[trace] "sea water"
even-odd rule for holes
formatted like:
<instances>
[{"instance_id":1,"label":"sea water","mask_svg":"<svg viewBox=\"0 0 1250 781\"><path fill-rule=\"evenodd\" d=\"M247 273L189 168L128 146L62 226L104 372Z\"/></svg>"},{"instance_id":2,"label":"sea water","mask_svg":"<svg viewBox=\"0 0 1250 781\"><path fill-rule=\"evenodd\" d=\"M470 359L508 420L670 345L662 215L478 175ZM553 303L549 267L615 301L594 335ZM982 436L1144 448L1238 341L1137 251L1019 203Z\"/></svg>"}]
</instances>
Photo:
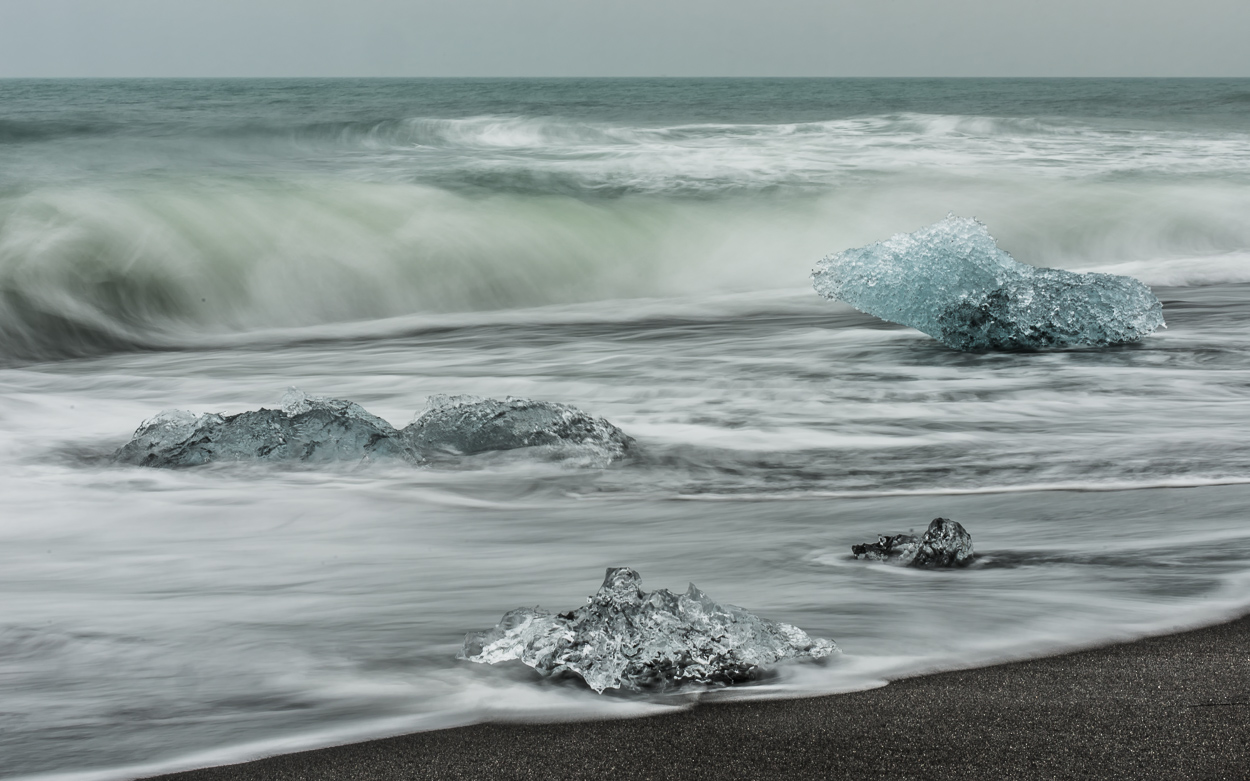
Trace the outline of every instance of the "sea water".
<instances>
[{"instance_id":1,"label":"sea water","mask_svg":"<svg viewBox=\"0 0 1250 781\"><path fill-rule=\"evenodd\" d=\"M0 81L0 776L114 779L350 740L493 719L624 717L690 706L692 696L601 696L569 682L543 681L522 665L491 667L455 660L465 633L488 628L514 607L572 610L599 586L607 567L634 567L650 589L698 586L712 598L835 641L844 653L827 664L783 666L776 677L711 696L791 696L874 687L890 677L1020 658L1220 621L1250 606L1250 80L534 80L220 81ZM1154 288L1169 326L1133 345L1024 354L966 354L814 294L808 275L821 257L928 225L952 212L981 219L1009 254L1031 265L1132 275ZM637 441L632 457L610 466L491 452L430 465L219 465L171 471L110 463L141 421L169 407L226 414L279 405L287 387L355 402L401 428L436 394L525 397L569 404L613 422ZM852 560L850 545L924 527L940 515L969 529L979 558L961 571L922 571Z\"/></svg>"}]
</instances>

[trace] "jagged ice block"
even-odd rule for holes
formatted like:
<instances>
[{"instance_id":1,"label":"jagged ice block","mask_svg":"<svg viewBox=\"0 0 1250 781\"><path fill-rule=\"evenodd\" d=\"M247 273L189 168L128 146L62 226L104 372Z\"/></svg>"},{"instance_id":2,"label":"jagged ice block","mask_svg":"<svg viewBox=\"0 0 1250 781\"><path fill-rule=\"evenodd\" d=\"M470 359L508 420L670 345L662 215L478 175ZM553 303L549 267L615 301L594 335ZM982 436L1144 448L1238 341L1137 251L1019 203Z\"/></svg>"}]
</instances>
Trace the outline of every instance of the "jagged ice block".
<instances>
[{"instance_id":1,"label":"jagged ice block","mask_svg":"<svg viewBox=\"0 0 1250 781\"><path fill-rule=\"evenodd\" d=\"M864 247L847 250L821 260L812 274L815 291L827 298L845 301L863 312L920 330L951 347L962 351L1029 350L1083 346L1109 346L1137 341L1164 324L1161 305L1148 286L1133 278L1100 273L1082 273L1036 267L1017 262L997 246L985 225L973 219L952 216L926 228Z\"/></svg>"},{"instance_id":2,"label":"jagged ice block","mask_svg":"<svg viewBox=\"0 0 1250 781\"><path fill-rule=\"evenodd\" d=\"M587 605L559 616L538 608L509 611L495 628L466 636L459 659L492 664L518 659L545 676L569 673L579 676L596 692L612 689L640 690L673 688L685 684L731 684L753 679L765 668L787 659L827 657L839 651L832 641L812 638L794 626L759 618L736 606L718 604L692 584L681 595L662 589L650 593L643 591L639 574L630 568L609 568L602 586Z\"/></svg>"}]
</instances>

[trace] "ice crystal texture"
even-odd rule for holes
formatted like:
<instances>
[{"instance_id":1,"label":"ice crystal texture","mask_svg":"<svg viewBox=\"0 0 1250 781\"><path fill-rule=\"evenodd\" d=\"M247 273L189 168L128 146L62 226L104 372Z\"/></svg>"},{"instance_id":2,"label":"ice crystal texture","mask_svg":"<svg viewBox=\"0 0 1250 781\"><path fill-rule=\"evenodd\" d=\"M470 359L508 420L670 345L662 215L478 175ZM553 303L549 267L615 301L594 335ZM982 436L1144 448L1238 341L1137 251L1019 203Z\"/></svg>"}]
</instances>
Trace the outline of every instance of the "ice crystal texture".
<instances>
[{"instance_id":1,"label":"ice crystal texture","mask_svg":"<svg viewBox=\"0 0 1250 781\"><path fill-rule=\"evenodd\" d=\"M759 618L736 606L718 604L692 584L681 595L662 589L649 593L642 590L640 575L630 568L609 568L598 592L581 608L557 616L540 608L511 610L494 629L467 635L459 659L493 664L517 659L546 676L570 673L581 677L594 691L665 689L687 684L731 684L753 679L764 669L786 659L826 657L838 651L833 641L812 638L794 626Z\"/></svg>"},{"instance_id":2,"label":"ice crystal texture","mask_svg":"<svg viewBox=\"0 0 1250 781\"><path fill-rule=\"evenodd\" d=\"M157 452L177 446L188 439L201 424L206 416L198 416L186 410L165 410L142 422L134 434L132 440L123 450L136 455Z\"/></svg>"},{"instance_id":3,"label":"ice crystal texture","mask_svg":"<svg viewBox=\"0 0 1250 781\"><path fill-rule=\"evenodd\" d=\"M531 447L541 447L563 451L572 448L580 448L611 460L623 456L632 442L621 430L602 418L596 418L568 405L510 397L502 401L471 396L438 396L430 397L427 410L402 432L406 440L414 450L430 454L439 452L466 455L490 451L510 450Z\"/></svg>"},{"instance_id":4,"label":"ice crystal texture","mask_svg":"<svg viewBox=\"0 0 1250 781\"><path fill-rule=\"evenodd\" d=\"M813 273L814 288L823 297L845 301L863 312L917 329L953 348L964 351L1033 350L1079 346L1107 346L1137 341L1163 325L1162 306L1149 287L1133 278L1099 273L1082 273L1035 267L1017 262L999 247L984 225L973 219L952 216L927 228L864 247L847 250L821 260Z\"/></svg>"},{"instance_id":5,"label":"ice crystal texture","mask_svg":"<svg viewBox=\"0 0 1250 781\"><path fill-rule=\"evenodd\" d=\"M851 546L853 555L870 560L885 561L911 567L945 567L964 566L971 562L974 553L971 535L958 523L942 517L933 520L921 538L906 534L878 536L878 542Z\"/></svg>"},{"instance_id":6,"label":"ice crystal texture","mask_svg":"<svg viewBox=\"0 0 1250 781\"><path fill-rule=\"evenodd\" d=\"M118 462L157 467L193 466L218 461L286 461L319 462L389 459L423 462L427 453L469 454L534 446L581 448L592 451L598 461L607 462L623 454L631 440L612 424L565 405L511 398L501 401L471 397L431 396L428 411L401 432L352 401L310 396L293 387L287 391L280 410L262 409L229 416L168 410L142 423L132 440L113 455Z\"/></svg>"},{"instance_id":7,"label":"ice crystal texture","mask_svg":"<svg viewBox=\"0 0 1250 781\"><path fill-rule=\"evenodd\" d=\"M395 433L394 428L386 421L369 413L362 407L354 402L323 397L310 396L299 389L292 387L287 389L282 401L282 411L289 417L293 417L317 410L322 410L368 423L384 431Z\"/></svg>"}]
</instances>

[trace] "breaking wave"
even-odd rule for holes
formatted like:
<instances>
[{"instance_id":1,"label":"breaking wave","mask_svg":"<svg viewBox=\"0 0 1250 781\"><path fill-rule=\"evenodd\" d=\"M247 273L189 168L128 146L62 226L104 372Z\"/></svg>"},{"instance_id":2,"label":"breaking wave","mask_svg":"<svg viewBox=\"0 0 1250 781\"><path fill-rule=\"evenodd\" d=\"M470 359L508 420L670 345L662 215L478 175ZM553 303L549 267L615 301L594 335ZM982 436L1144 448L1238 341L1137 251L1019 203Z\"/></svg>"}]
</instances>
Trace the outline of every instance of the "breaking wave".
<instances>
[{"instance_id":1,"label":"breaking wave","mask_svg":"<svg viewBox=\"0 0 1250 781\"><path fill-rule=\"evenodd\" d=\"M1250 193L1217 185L1028 185L1008 179L970 183L916 181L842 188L811 196L729 197L707 202L635 196L603 202L556 195L497 194L486 198L424 185L305 180L145 182L129 187L47 187L0 199L0 333L5 357L38 360L127 348L177 346L188 336L426 314L491 311L642 297L688 296L804 287L813 261L831 252L874 241L941 217L949 209L981 217L1015 256L1032 264L1127 273L1155 286L1250 282L1250 226L1243 219Z\"/></svg>"},{"instance_id":2,"label":"breaking wave","mask_svg":"<svg viewBox=\"0 0 1250 781\"><path fill-rule=\"evenodd\" d=\"M196 337L413 315L493 311L599 301L805 288L812 263L826 255L930 224L951 212L979 217L1014 257L1038 265L1129 274L1155 286L1250 282L1250 190L1250 135L1238 129L1135 126L1069 119L902 112L785 123L655 123L484 113L463 117L399 117L363 110L344 115L289 111L269 114L166 107L137 117L100 110L53 117L34 110L0 122L0 358L38 360L141 347L171 347Z\"/></svg>"}]
</instances>

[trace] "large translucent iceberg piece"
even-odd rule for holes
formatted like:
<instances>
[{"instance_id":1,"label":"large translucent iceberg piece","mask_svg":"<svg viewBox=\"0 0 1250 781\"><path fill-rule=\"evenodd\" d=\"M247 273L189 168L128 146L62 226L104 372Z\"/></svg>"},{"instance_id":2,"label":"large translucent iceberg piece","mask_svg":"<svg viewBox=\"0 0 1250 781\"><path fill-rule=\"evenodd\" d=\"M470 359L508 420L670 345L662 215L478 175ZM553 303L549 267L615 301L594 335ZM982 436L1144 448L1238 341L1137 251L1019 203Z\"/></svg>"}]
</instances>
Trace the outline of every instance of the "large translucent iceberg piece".
<instances>
[{"instance_id":1,"label":"large translucent iceberg piece","mask_svg":"<svg viewBox=\"0 0 1250 781\"><path fill-rule=\"evenodd\" d=\"M848 250L821 260L813 273L814 288L823 297L845 301L863 312L917 329L953 348L966 351L1027 350L1081 346L1108 346L1136 341L1163 325L1162 305L1145 284L1129 277L1041 268L1019 263L999 248L985 226L974 219L951 217L923 229L862 248Z\"/></svg>"},{"instance_id":2,"label":"large translucent iceberg piece","mask_svg":"<svg viewBox=\"0 0 1250 781\"><path fill-rule=\"evenodd\" d=\"M576 674L597 692L621 688L630 690L663 689L689 684L729 684L754 679L765 668L786 659L826 657L838 651L833 641L812 638L792 625L761 619L738 607L716 603L692 584L680 595L663 589L648 593L642 590L640 575L630 568L609 568L600 590L581 608L558 616L538 608L512 610L491 630L467 635L459 658L491 664L518 659L544 675Z\"/></svg>"},{"instance_id":3,"label":"large translucent iceberg piece","mask_svg":"<svg viewBox=\"0 0 1250 781\"><path fill-rule=\"evenodd\" d=\"M510 397L502 401L471 396L430 396L427 410L402 432L412 449L429 454L440 452L463 455L531 447L551 448L564 452L574 447L610 460L623 456L633 440L605 419L597 418L568 405Z\"/></svg>"},{"instance_id":4,"label":"large translucent iceberg piece","mask_svg":"<svg viewBox=\"0 0 1250 781\"><path fill-rule=\"evenodd\" d=\"M852 545L852 553L858 558L895 563L904 566L927 568L965 566L973 561L974 551L971 536L961 524L944 518L937 518L932 521L923 536L919 539L910 534L881 535L876 543Z\"/></svg>"},{"instance_id":5,"label":"large translucent iceberg piece","mask_svg":"<svg viewBox=\"0 0 1250 781\"><path fill-rule=\"evenodd\" d=\"M131 441L114 454L117 462L158 467L192 466L219 461L296 461L309 462L354 461L394 458L421 463L427 454L468 454L539 446L558 449L561 455L590 454L596 463L606 463L624 454L632 440L612 424L566 405L512 398L502 401L464 396L436 396L429 399L427 411L402 432L354 402L310 396L294 388L287 390L281 410L262 409L231 416L167 410L141 424Z\"/></svg>"}]
</instances>

